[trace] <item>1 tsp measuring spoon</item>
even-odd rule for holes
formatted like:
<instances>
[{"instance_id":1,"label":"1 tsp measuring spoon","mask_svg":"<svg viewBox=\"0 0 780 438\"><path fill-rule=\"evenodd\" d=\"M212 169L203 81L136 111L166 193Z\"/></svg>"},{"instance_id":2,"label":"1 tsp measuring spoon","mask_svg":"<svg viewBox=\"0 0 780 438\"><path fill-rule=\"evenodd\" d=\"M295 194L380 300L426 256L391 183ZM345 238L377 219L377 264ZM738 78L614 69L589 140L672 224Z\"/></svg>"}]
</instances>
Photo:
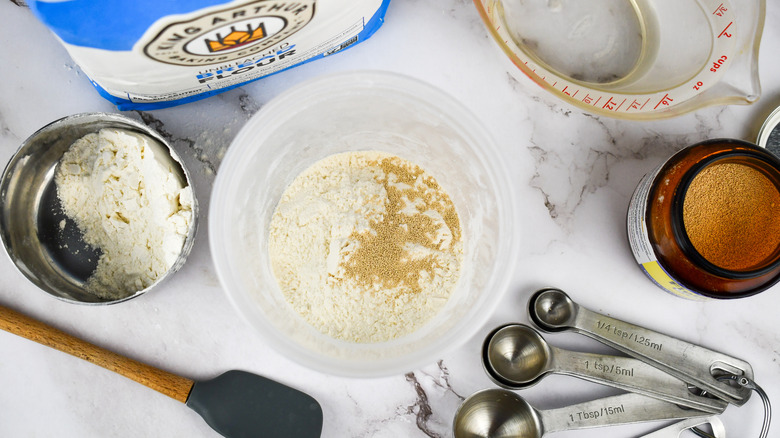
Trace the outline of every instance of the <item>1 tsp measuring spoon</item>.
<instances>
[{"instance_id":1,"label":"1 tsp measuring spoon","mask_svg":"<svg viewBox=\"0 0 780 438\"><path fill-rule=\"evenodd\" d=\"M556 373L578 377L590 381L645 395L710 413L722 413L728 405L725 401L692 393L686 383L660 370L634 358L571 351L551 346L535 329L523 324L509 324L499 327L487 336L483 345L483 365L490 378L500 386L511 389L521 389L533 386L550 373Z\"/></svg>"},{"instance_id":2,"label":"1 tsp measuring spoon","mask_svg":"<svg viewBox=\"0 0 780 438\"><path fill-rule=\"evenodd\" d=\"M718 380L718 376L729 375L744 376L753 380L753 368L745 361L620 320L589 310L577 304L565 293L559 289L547 288L536 292L529 301L529 316L542 330L551 332L572 331L583 334L637 358L717 397L739 406L743 405L750 397L751 390L745 387L732 385L725 381Z\"/></svg>"},{"instance_id":3,"label":"1 tsp measuring spoon","mask_svg":"<svg viewBox=\"0 0 780 438\"><path fill-rule=\"evenodd\" d=\"M527 438L540 438L546 434L560 431L626 424L657 420L687 418L707 415L699 411L682 408L674 404L632 393L604 398L560 408L547 410L538 410L514 392L502 389L486 389L472 394L458 408L453 423L454 438L495 438L504 437Z\"/></svg>"}]
</instances>

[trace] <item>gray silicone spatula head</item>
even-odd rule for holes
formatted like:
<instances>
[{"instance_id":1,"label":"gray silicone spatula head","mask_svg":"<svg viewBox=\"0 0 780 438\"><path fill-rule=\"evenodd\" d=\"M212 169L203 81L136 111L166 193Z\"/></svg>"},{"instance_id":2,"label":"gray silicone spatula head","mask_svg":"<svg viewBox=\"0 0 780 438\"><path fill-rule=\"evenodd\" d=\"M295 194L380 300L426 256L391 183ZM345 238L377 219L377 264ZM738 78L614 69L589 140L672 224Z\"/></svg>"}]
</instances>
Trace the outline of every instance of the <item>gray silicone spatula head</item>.
<instances>
[{"instance_id":1,"label":"gray silicone spatula head","mask_svg":"<svg viewBox=\"0 0 780 438\"><path fill-rule=\"evenodd\" d=\"M307 394L279 383L251 373L233 370L207 381L195 383L185 404L201 415L212 428L224 436L230 438L241 438L245 437L258 438L294 437L299 438L320 437L323 420L322 410L318 402Z\"/></svg>"}]
</instances>

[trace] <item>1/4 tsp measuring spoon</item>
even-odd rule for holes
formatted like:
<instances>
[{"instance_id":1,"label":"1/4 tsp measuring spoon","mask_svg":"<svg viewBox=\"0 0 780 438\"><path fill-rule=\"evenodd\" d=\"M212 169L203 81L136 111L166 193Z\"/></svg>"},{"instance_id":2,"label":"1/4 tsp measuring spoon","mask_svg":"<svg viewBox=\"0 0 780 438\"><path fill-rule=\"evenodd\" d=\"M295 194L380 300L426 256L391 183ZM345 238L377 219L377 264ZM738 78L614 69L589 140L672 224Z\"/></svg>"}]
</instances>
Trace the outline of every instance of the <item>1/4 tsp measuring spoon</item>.
<instances>
[{"instance_id":1,"label":"1/4 tsp measuring spoon","mask_svg":"<svg viewBox=\"0 0 780 438\"><path fill-rule=\"evenodd\" d=\"M472 394L458 408L453 423L454 438L540 438L549 433L571 430L670 419L688 418L708 415L699 411L682 408L673 404L638 394L630 393L604 398L560 408L547 410L538 410L514 392L502 389L486 389Z\"/></svg>"},{"instance_id":2,"label":"1/4 tsp measuring spoon","mask_svg":"<svg viewBox=\"0 0 780 438\"><path fill-rule=\"evenodd\" d=\"M585 335L626 353L730 403L741 406L750 398L751 390L745 387L732 385L716 377L724 375L744 376L753 380L753 370L749 363L744 361L691 343L586 309L576 303L563 291L553 288L538 290L529 301L529 316L542 330L551 332L572 331Z\"/></svg>"},{"instance_id":3,"label":"1/4 tsp measuring spoon","mask_svg":"<svg viewBox=\"0 0 780 438\"><path fill-rule=\"evenodd\" d=\"M482 353L483 365L490 378L500 386L511 389L521 389L533 386L548 374L557 373L578 377L590 381L645 395L709 413L722 413L728 405L725 401L696 394L690 391L686 383L654 367L634 358L571 351L551 346L535 329L523 324L506 324L495 329L484 340Z\"/></svg>"}]
</instances>

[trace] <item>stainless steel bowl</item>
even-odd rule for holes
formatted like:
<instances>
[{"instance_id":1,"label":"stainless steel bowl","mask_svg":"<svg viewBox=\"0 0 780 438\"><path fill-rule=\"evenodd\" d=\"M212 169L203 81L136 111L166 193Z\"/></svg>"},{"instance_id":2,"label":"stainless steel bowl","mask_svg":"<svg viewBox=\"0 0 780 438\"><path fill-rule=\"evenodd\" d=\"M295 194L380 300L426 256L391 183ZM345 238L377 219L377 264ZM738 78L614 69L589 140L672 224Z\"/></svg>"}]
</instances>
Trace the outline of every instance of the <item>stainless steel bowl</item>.
<instances>
[{"instance_id":1,"label":"stainless steel bowl","mask_svg":"<svg viewBox=\"0 0 780 438\"><path fill-rule=\"evenodd\" d=\"M85 291L86 280L96 268L100 252L83 242L81 233L71 219L63 222L66 217L60 207L54 180L55 169L62 156L74 142L85 135L107 128L118 128L150 137L167 149L181 173L182 180L192 188L190 176L178 155L160 135L141 123L121 115L104 113L84 113L62 118L44 127L25 140L4 170L0 184L0 235L8 255L20 271L31 281L47 293L68 302L97 305L118 303L143 294L169 277L183 265L192 248L196 231L198 214L197 200L193 194L192 218L189 232L177 260L169 270L149 287L118 299L101 298Z\"/></svg>"}]
</instances>

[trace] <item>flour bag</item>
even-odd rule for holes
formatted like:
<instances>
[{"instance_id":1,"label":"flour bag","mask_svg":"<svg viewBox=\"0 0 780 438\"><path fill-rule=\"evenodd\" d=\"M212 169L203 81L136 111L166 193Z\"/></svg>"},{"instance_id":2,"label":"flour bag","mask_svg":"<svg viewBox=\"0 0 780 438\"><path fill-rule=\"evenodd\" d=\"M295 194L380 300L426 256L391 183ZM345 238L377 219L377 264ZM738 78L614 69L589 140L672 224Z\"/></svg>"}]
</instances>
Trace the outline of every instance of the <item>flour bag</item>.
<instances>
[{"instance_id":1,"label":"flour bag","mask_svg":"<svg viewBox=\"0 0 780 438\"><path fill-rule=\"evenodd\" d=\"M217 0L54 0L48 1L28 0L29 7L58 37L101 95L122 110L146 110L168 107L204 98L286 69L339 52L370 37L381 25L390 0L254 0L223 1Z\"/></svg>"}]
</instances>

